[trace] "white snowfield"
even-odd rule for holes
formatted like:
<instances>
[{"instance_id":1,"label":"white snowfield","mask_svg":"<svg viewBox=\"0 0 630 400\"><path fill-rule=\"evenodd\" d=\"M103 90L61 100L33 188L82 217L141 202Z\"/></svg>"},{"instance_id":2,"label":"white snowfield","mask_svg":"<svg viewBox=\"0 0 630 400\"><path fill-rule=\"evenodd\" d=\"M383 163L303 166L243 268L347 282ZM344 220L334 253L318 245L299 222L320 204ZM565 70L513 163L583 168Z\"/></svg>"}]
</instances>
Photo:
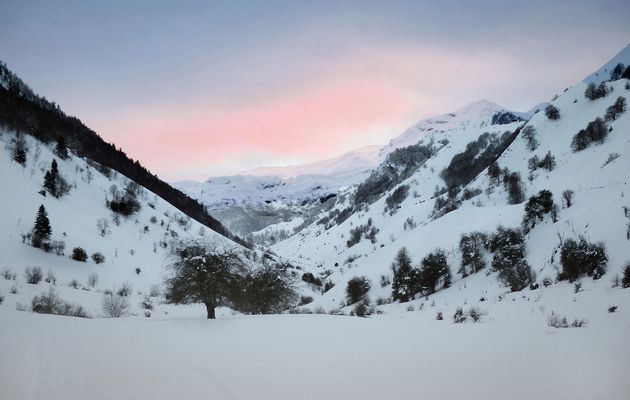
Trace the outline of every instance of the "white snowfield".
<instances>
[{"instance_id":1,"label":"white snowfield","mask_svg":"<svg viewBox=\"0 0 630 400\"><path fill-rule=\"evenodd\" d=\"M612 130L604 142L575 153L570 150L572 136L605 111L620 96L630 97L626 79L610 83L613 92L592 102L584 98L585 83L579 83L551 102L560 109L561 118L552 122L540 111L526 123L537 130L538 149L529 151L524 138L519 136L498 160L500 167L521 173L527 198L544 189L551 190L560 209L557 223L547 218L526 235L526 259L536 272L538 284L548 278L552 285L510 293L489 267L464 279L457 273L461 260L458 245L461 234L473 231L494 232L498 225L515 228L521 224L524 204L509 205L503 185L491 186L485 170L466 186L483 191L440 219L433 216L435 187L445 185L439 174L455 155L485 132L501 134L524 126L525 121L496 126L489 123L498 106L483 100L452 114L452 124L403 136L405 142L449 142L403 183L410 186L409 194L393 215L384 211L386 196L328 229L316 222L271 248L277 255L335 285L325 293L318 287L301 281L298 289L314 301L298 309L310 315L245 316L220 308L217 320L206 320L204 306L165 306L161 294L150 298L154 309L147 310L140 305L163 279L170 240L202 237L220 247L243 248L189 219L146 189L139 196L141 211L117 225L104 203L113 184L122 191L128 180L116 174L108 179L81 159L57 160L60 172L73 186L69 194L59 199L38 194L53 156L52 147L26 137L29 145L26 168L12 161L9 143L14 135L4 131L0 136L0 211L0 341L0 400L59 399L344 399L594 399L627 400L630 392L630 290L612 284L630 259L629 221L622 208L630 206L630 110L608 123ZM392 279L391 263L402 246L407 248L415 266L433 249L444 248L454 280L451 287L406 303L390 303L392 286L380 278ZM580 235L605 243L608 256L607 273L599 279L583 278L579 289L567 281L557 282L560 241ZM52 239L66 241L64 257L22 244L21 235L31 231L39 204L46 206L52 228ZM32 297L47 292L51 286L62 299L85 308L91 319L35 314L29 311ZM367 318L349 317L355 306L346 304L346 284L353 276L366 276L372 283L368 296L376 312ZM101 307L104 291L119 289L124 283L132 287L129 315L119 319L104 319ZM348 249L349 230L370 220L379 230L374 244L365 238ZM550 150L558 165L551 171L536 169L529 180L528 159L536 154L541 159ZM105 255L105 263L72 261L68 256L76 246ZM476 305L484 314L479 322L453 323L453 313L461 306L465 311ZM26 284L24 271L36 266L56 277L56 281ZM551 314L586 322L586 327L559 329L547 326ZM561 206L561 193L568 188L575 192L571 208ZM354 188L347 188L335 208L344 209ZM110 227L102 237L96 221L106 219ZM99 276L95 286L87 284L91 273ZM314 314L328 311L343 315ZM414 227L404 223L412 217Z\"/></svg>"},{"instance_id":2,"label":"white snowfield","mask_svg":"<svg viewBox=\"0 0 630 400\"><path fill-rule=\"evenodd\" d=\"M222 317L209 322L202 317L183 319L85 319L40 315L35 316L1 307L2 328L0 332L0 391L2 399L122 399L207 399L220 400L251 399L330 400L417 398L442 399L592 399L625 400L630 386L627 379L630 350L628 346L628 311L618 315L600 314L588 328L555 330L546 326L546 319L533 303L520 300L492 308L490 320L479 324L453 324L450 320L436 321L432 312L412 312L367 319L325 315L294 315Z\"/></svg>"}]
</instances>

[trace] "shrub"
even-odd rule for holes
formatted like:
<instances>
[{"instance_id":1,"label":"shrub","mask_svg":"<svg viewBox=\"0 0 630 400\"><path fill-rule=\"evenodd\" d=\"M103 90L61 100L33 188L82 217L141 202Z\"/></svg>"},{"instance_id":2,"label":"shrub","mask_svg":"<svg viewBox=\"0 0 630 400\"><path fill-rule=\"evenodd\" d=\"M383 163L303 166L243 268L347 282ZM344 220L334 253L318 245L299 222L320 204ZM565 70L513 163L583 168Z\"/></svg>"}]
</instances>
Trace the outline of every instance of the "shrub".
<instances>
[{"instance_id":1,"label":"shrub","mask_svg":"<svg viewBox=\"0 0 630 400\"><path fill-rule=\"evenodd\" d=\"M461 307L458 307L455 312L453 316L453 319L454 323L463 323L468 318Z\"/></svg>"},{"instance_id":2,"label":"shrub","mask_svg":"<svg viewBox=\"0 0 630 400\"><path fill-rule=\"evenodd\" d=\"M331 281L327 281L324 285L322 292L325 293L334 287L336 285Z\"/></svg>"},{"instance_id":3,"label":"shrub","mask_svg":"<svg viewBox=\"0 0 630 400\"><path fill-rule=\"evenodd\" d=\"M553 200L553 194L547 190L542 190L536 195L530 197L524 208L525 213L523 217L522 226L525 233L529 232L536 224L536 222L543 220L544 216L552 211L554 205Z\"/></svg>"},{"instance_id":4,"label":"shrub","mask_svg":"<svg viewBox=\"0 0 630 400\"><path fill-rule=\"evenodd\" d=\"M129 296L132 292L132 288L130 284L128 282L124 282L121 287L116 293L118 296L125 297Z\"/></svg>"},{"instance_id":5,"label":"shrub","mask_svg":"<svg viewBox=\"0 0 630 400\"><path fill-rule=\"evenodd\" d=\"M575 152L586 149L591 143L596 142L603 143L609 132L608 127L603 119L597 117L595 120L588 123L586 128L579 131L572 139L571 148Z\"/></svg>"},{"instance_id":6,"label":"shrub","mask_svg":"<svg viewBox=\"0 0 630 400\"><path fill-rule=\"evenodd\" d=\"M77 279L74 279L69 282L68 286L74 289L78 289L80 285Z\"/></svg>"},{"instance_id":7,"label":"shrub","mask_svg":"<svg viewBox=\"0 0 630 400\"><path fill-rule=\"evenodd\" d=\"M71 258L76 261L80 261L83 262L87 261L88 256L85 250L80 247L75 247L72 252Z\"/></svg>"},{"instance_id":8,"label":"shrub","mask_svg":"<svg viewBox=\"0 0 630 400\"><path fill-rule=\"evenodd\" d=\"M473 232L471 233L462 235L459 244L459 249L462 255L461 267L458 272L462 274L464 277L477 272L486 267L486 264L483 253L487 243L487 234L480 232Z\"/></svg>"},{"instance_id":9,"label":"shrub","mask_svg":"<svg viewBox=\"0 0 630 400\"><path fill-rule=\"evenodd\" d=\"M47 273L45 280L46 283L49 283L55 285L56 283L56 278L52 271L50 269Z\"/></svg>"},{"instance_id":10,"label":"shrub","mask_svg":"<svg viewBox=\"0 0 630 400\"><path fill-rule=\"evenodd\" d=\"M472 305L467 313L473 322L479 322L483 316L487 314L486 312L481 310L480 308Z\"/></svg>"},{"instance_id":11,"label":"shrub","mask_svg":"<svg viewBox=\"0 0 630 400\"><path fill-rule=\"evenodd\" d=\"M523 235L521 230L499 227L496 233L491 236L490 243L490 250L494 253L492 263L492 268L499 273L498 279L513 291L520 291L534 281L534 275L525 259L525 244Z\"/></svg>"},{"instance_id":12,"label":"shrub","mask_svg":"<svg viewBox=\"0 0 630 400\"><path fill-rule=\"evenodd\" d=\"M606 96L610 91L608 87L605 82L601 82L598 86L591 82L588 84L584 94L586 98L592 101Z\"/></svg>"},{"instance_id":13,"label":"shrub","mask_svg":"<svg viewBox=\"0 0 630 400\"><path fill-rule=\"evenodd\" d=\"M596 279L600 278L605 272L608 259L605 246L602 242L596 243L591 243L587 241L585 237L580 237L577 241L573 239L567 239L563 244L561 248L561 257L562 271L558 279L567 279L572 282L580 278L585 274Z\"/></svg>"},{"instance_id":14,"label":"shrub","mask_svg":"<svg viewBox=\"0 0 630 400\"><path fill-rule=\"evenodd\" d=\"M237 283L235 287L235 293L229 295L231 304L238 311L255 314L263 314L278 313L296 305L298 297L293 288L294 280L290 272L278 265L265 265L252 271L248 271L244 276L236 278Z\"/></svg>"},{"instance_id":15,"label":"shrub","mask_svg":"<svg viewBox=\"0 0 630 400\"><path fill-rule=\"evenodd\" d=\"M380 280L380 286L383 288L391 284L391 279L390 277L385 275L381 275Z\"/></svg>"},{"instance_id":16,"label":"shrub","mask_svg":"<svg viewBox=\"0 0 630 400\"><path fill-rule=\"evenodd\" d=\"M8 268L4 268L2 272L2 277L6 280L15 280L16 278L16 274L11 271L12 270Z\"/></svg>"},{"instance_id":17,"label":"shrub","mask_svg":"<svg viewBox=\"0 0 630 400\"><path fill-rule=\"evenodd\" d=\"M523 137L526 141L526 146L528 150L533 151L537 149L539 144L536 138L537 131L536 130L533 126L529 125L522 130L522 135Z\"/></svg>"},{"instance_id":18,"label":"shrub","mask_svg":"<svg viewBox=\"0 0 630 400\"><path fill-rule=\"evenodd\" d=\"M53 240L50 244L53 251L54 251L56 255L63 256L64 254L65 246L65 242L63 241L57 240Z\"/></svg>"},{"instance_id":19,"label":"shrub","mask_svg":"<svg viewBox=\"0 0 630 400\"><path fill-rule=\"evenodd\" d=\"M555 157L552 155L550 151L549 151L542 160L538 163L538 167L551 171L555 168L556 164Z\"/></svg>"},{"instance_id":20,"label":"shrub","mask_svg":"<svg viewBox=\"0 0 630 400\"><path fill-rule=\"evenodd\" d=\"M115 295L111 293L107 293L103 295L102 306L102 310L106 318L118 318L123 316L126 314L129 307L129 303L126 297L117 294Z\"/></svg>"},{"instance_id":21,"label":"shrub","mask_svg":"<svg viewBox=\"0 0 630 400\"><path fill-rule=\"evenodd\" d=\"M499 272L498 278L500 282L509 287L512 292L519 291L524 289L535 281L535 273L530 267L526 260L522 259L509 267L501 270Z\"/></svg>"},{"instance_id":22,"label":"shrub","mask_svg":"<svg viewBox=\"0 0 630 400\"><path fill-rule=\"evenodd\" d=\"M354 277L347 283L346 292L346 297L349 303L349 304L353 304L363 299L367 294L371 288L371 284L370 280L366 277Z\"/></svg>"},{"instance_id":23,"label":"shrub","mask_svg":"<svg viewBox=\"0 0 630 400\"><path fill-rule=\"evenodd\" d=\"M93 273L89 274L87 283L90 287L94 288L98 282L98 276L96 273Z\"/></svg>"},{"instance_id":24,"label":"shrub","mask_svg":"<svg viewBox=\"0 0 630 400\"><path fill-rule=\"evenodd\" d=\"M104 237L109 233L111 233L111 231L109 223L107 219L105 218L100 218L97 222L97 227L99 234L103 237Z\"/></svg>"},{"instance_id":25,"label":"shrub","mask_svg":"<svg viewBox=\"0 0 630 400\"><path fill-rule=\"evenodd\" d=\"M43 293L39 296L34 297L31 302L31 308L32 312L42 314L51 314L78 317L88 318L89 316L81 306L73 305L64 301L58 296L53 288L49 287L48 293Z\"/></svg>"},{"instance_id":26,"label":"shrub","mask_svg":"<svg viewBox=\"0 0 630 400\"><path fill-rule=\"evenodd\" d=\"M153 310L154 307L152 299L149 295L145 295L143 298L143 299L140 304L141 308L147 310Z\"/></svg>"},{"instance_id":27,"label":"shrub","mask_svg":"<svg viewBox=\"0 0 630 400\"><path fill-rule=\"evenodd\" d=\"M310 272L305 272L307 273L303 273L302 278L303 281L313 285L316 286L322 286L322 281L320 278L316 277Z\"/></svg>"},{"instance_id":28,"label":"shrub","mask_svg":"<svg viewBox=\"0 0 630 400\"><path fill-rule=\"evenodd\" d=\"M140 210L141 206L137 199L138 185L130 181L122 195L116 190L112 191L113 199L105 204L113 211L113 212L127 217L135 213Z\"/></svg>"},{"instance_id":29,"label":"shrub","mask_svg":"<svg viewBox=\"0 0 630 400\"><path fill-rule=\"evenodd\" d=\"M98 252L94 252L91 257L93 261L97 264L100 264L104 262L105 261L105 257L102 253Z\"/></svg>"},{"instance_id":30,"label":"shrub","mask_svg":"<svg viewBox=\"0 0 630 400\"><path fill-rule=\"evenodd\" d=\"M300 299L300 303L299 301L298 306L301 306L306 305L310 303L314 300L312 296L301 296Z\"/></svg>"},{"instance_id":31,"label":"shrub","mask_svg":"<svg viewBox=\"0 0 630 400\"><path fill-rule=\"evenodd\" d=\"M606 121L616 120L619 115L626 111L626 101L625 97L620 96L613 105L607 108L605 116Z\"/></svg>"},{"instance_id":32,"label":"shrub","mask_svg":"<svg viewBox=\"0 0 630 400\"><path fill-rule=\"evenodd\" d=\"M25 279L28 284L37 284L43 279L43 275L42 271L40 267L34 266L36 267L27 267L25 270L24 275Z\"/></svg>"},{"instance_id":33,"label":"shrub","mask_svg":"<svg viewBox=\"0 0 630 400\"><path fill-rule=\"evenodd\" d=\"M567 328L571 327L575 328L584 327L588 324L586 320L575 319L570 325L566 317L553 313L548 317L548 326L555 328Z\"/></svg>"},{"instance_id":34,"label":"shrub","mask_svg":"<svg viewBox=\"0 0 630 400\"><path fill-rule=\"evenodd\" d=\"M355 228L351 229L350 233L350 237L346 243L348 248L349 248L359 243L362 237L371 241L371 243L376 243L376 235L379 231L376 227L372 226L372 220L373 219L369 218L366 224L360 225Z\"/></svg>"},{"instance_id":35,"label":"shrub","mask_svg":"<svg viewBox=\"0 0 630 400\"><path fill-rule=\"evenodd\" d=\"M354 308L353 313L358 317L366 317L374 312L374 309L370 306L369 301L368 299L363 299L365 300L359 302Z\"/></svg>"},{"instance_id":36,"label":"shrub","mask_svg":"<svg viewBox=\"0 0 630 400\"><path fill-rule=\"evenodd\" d=\"M621 282L622 289L623 288L630 288L630 263L628 263L625 267L623 271L623 276Z\"/></svg>"},{"instance_id":37,"label":"shrub","mask_svg":"<svg viewBox=\"0 0 630 400\"><path fill-rule=\"evenodd\" d=\"M386 212L388 209L392 213L394 213L398 205L404 201L407 198L409 190L409 185L401 185L394 190L390 195L386 197L385 201L386 203Z\"/></svg>"},{"instance_id":38,"label":"shrub","mask_svg":"<svg viewBox=\"0 0 630 400\"><path fill-rule=\"evenodd\" d=\"M548 317L548 326L555 328L568 328L569 326L567 319L565 316L561 316L557 314L553 313Z\"/></svg>"},{"instance_id":39,"label":"shrub","mask_svg":"<svg viewBox=\"0 0 630 400\"><path fill-rule=\"evenodd\" d=\"M574 195L574 191L570 190L565 190L562 194L563 201L567 208L571 207L572 203L573 195Z\"/></svg>"},{"instance_id":40,"label":"shrub","mask_svg":"<svg viewBox=\"0 0 630 400\"><path fill-rule=\"evenodd\" d=\"M560 112L558 108L550 104L545 109L545 114L549 120L556 120L560 118Z\"/></svg>"},{"instance_id":41,"label":"shrub","mask_svg":"<svg viewBox=\"0 0 630 400\"><path fill-rule=\"evenodd\" d=\"M524 187L521 179L521 175L517 172L514 172L506 174L505 181L506 190L508 191L508 198L509 204L519 204L523 202L525 198Z\"/></svg>"}]
</instances>

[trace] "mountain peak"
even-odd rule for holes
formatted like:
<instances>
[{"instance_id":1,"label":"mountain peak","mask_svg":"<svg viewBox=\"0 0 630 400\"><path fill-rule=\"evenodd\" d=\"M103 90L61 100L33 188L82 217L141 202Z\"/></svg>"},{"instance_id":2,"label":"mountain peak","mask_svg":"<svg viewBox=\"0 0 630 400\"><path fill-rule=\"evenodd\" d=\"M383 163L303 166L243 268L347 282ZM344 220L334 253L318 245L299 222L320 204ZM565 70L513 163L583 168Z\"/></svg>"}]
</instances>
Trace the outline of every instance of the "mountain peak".
<instances>
[{"instance_id":1,"label":"mountain peak","mask_svg":"<svg viewBox=\"0 0 630 400\"><path fill-rule=\"evenodd\" d=\"M481 99L481 100L470 103L462 107L455 112L456 115L462 114L471 115L481 115L492 114L498 111L504 110L505 108L500 106L493 102L486 99Z\"/></svg>"}]
</instances>

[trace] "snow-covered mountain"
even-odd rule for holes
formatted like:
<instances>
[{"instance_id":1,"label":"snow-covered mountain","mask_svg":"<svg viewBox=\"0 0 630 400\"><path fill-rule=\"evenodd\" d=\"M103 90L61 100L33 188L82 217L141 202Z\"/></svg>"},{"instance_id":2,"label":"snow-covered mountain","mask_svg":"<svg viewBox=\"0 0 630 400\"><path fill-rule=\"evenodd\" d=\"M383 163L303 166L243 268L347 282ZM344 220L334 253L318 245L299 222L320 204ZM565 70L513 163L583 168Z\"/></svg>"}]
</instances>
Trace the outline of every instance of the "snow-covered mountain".
<instances>
[{"instance_id":1,"label":"snow-covered mountain","mask_svg":"<svg viewBox=\"0 0 630 400\"><path fill-rule=\"evenodd\" d=\"M456 132L469 129L484 129L501 133L505 130L505 126L517 121L525 121L547 104L543 102L527 112L510 111L485 99L465 106L454 112L421 120L384 146L367 146L347 153L342 156L318 162L287 167L261 168L235 175L212 177L202 183L191 181L174 182L174 186L206 205L223 224L238 234L253 237L273 237L279 235L278 228L262 229L278 223L286 224L296 219L303 221L307 214L311 214L313 209L345 189L362 181L394 150L416 144L427 134L433 132ZM294 229L301 227L300 223L291 223ZM283 226L280 230L292 234Z\"/></svg>"},{"instance_id":2,"label":"snow-covered mountain","mask_svg":"<svg viewBox=\"0 0 630 400\"><path fill-rule=\"evenodd\" d=\"M484 102L480 105L489 112L465 124L453 124L451 129L434 129L423 132L420 144L443 143L414 173L400 181L370 204L357 204L357 190L353 188L338 196L336 204L322 211L313 223L295 235L272 246L276 253L311 265L307 270L335 286L321 294L314 286L312 307L322 307L326 310L344 308L346 285L354 277L366 276L371 283L370 300L384 303L391 301L392 262L401 248L406 247L415 265L436 249L444 249L454 278L452 286L432 295L428 303L423 296L410 303L415 307L428 307L452 314L455 307L470 304L482 307L499 303L503 298L520 299L522 294L510 294L491 269L466 277L456 273L462 261L459 243L463 234L482 232L492 235L499 225L520 228L527 199L543 190L550 190L559 210L556 223L548 216L526 235L526 259L535 272L537 285L549 282L553 285L538 292L527 292L523 297L535 296L542 305L553 302L556 312L585 314L587 318L598 318L591 313L606 312L601 304L611 297L611 280L619 276L630 259L628 250L629 214L623 212L629 207L627 192L630 163L630 113L626 111L607 123L608 137L601 143L595 143L580 151L573 151L571 146L576 134L597 118L602 118L620 97L630 96L627 79L608 83L609 93L603 98L591 100L584 97L586 83L578 83L550 103L560 111L560 118L552 120L542 111L534 114L529 120L500 125L489 125L487 115L499 109ZM484 134L497 135L505 131L513 133L513 140L497 160L501 176L507 177L519 173L525 200L510 204L508 190L505 184L490 177L486 167L455 191L445 192L444 170L456 159L462 160L466 151ZM608 258L607 273L600 280L582 279L585 294L580 297L583 309L575 308L571 284L556 278L560 269L560 247L566 240L581 237L605 244ZM540 168L538 163L548 154L556 160L551 170ZM404 185L407 195L399 197L393 208L387 202ZM572 204L568 208L561 195L568 190L573 192ZM462 170L470 169L479 157L473 154ZM528 143L524 130L534 133L535 147ZM626 292L617 300L630 305L630 293ZM381 307L385 313L400 306L395 304Z\"/></svg>"},{"instance_id":3,"label":"snow-covered mountain","mask_svg":"<svg viewBox=\"0 0 630 400\"><path fill-rule=\"evenodd\" d=\"M538 109L544 108L544 104L538 105L528 112L517 112L508 110L488 100L481 100L469 104L451 113L447 113L420 121L409 128L400 135L390 140L390 142L380 150L380 155L383 157L394 149L409 146L418 143L430 132L444 132L473 127L481 128L492 125L499 125L511 122L517 120L527 121Z\"/></svg>"}]
</instances>

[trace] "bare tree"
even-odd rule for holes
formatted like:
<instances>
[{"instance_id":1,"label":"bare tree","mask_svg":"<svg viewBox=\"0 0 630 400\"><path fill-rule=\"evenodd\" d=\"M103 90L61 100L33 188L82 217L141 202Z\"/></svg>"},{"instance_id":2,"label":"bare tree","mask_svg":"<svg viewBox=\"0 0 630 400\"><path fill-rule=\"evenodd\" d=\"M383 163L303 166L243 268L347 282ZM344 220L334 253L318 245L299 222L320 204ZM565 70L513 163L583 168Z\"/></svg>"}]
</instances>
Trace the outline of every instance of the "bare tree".
<instances>
[{"instance_id":1,"label":"bare tree","mask_svg":"<svg viewBox=\"0 0 630 400\"><path fill-rule=\"evenodd\" d=\"M102 309L105 316L109 318L118 318L124 316L127 312L129 305L128 299L124 296L117 295L112 292L109 292L104 295L102 303Z\"/></svg>"},{"instance_id":2,"label":"bare tree","mask_svg":"<svg viewBox=\"0 0 630 400\"><path fill-rule=\"evenodd\" d=\"M107 234L111 232L110 227L108 220L104 218L100 218L97 222L97 227L101 236L103 237L107 235Z\"/></svg>"}]
</instances>

